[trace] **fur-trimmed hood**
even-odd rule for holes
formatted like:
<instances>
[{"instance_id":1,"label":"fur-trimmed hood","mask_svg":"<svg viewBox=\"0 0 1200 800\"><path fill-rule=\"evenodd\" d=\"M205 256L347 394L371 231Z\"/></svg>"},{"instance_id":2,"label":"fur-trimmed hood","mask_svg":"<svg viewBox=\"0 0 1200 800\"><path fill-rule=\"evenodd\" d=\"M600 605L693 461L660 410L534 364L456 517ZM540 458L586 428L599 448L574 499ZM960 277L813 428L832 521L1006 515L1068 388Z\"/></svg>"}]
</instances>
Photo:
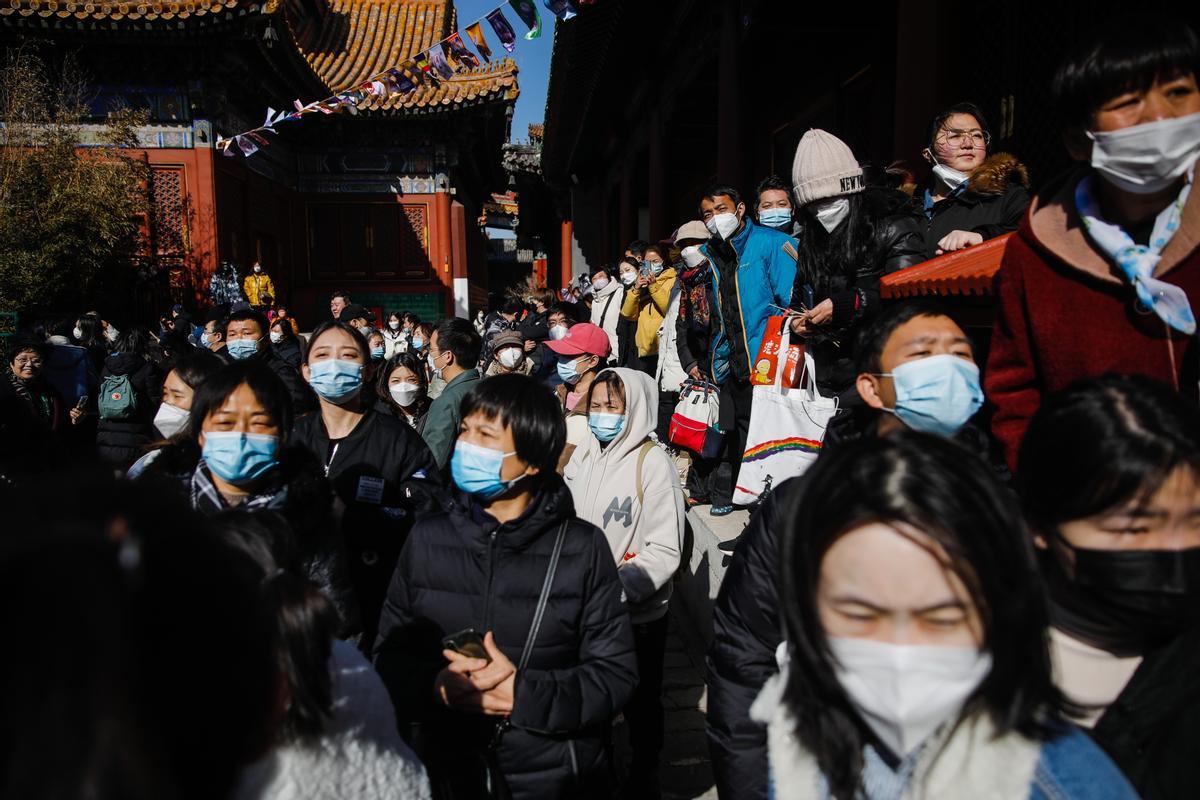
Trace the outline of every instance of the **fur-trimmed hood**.
<instances>
[{"instance_id":1,"label":"fur-trimmed hood","mask_svg":"<svg viewBox=\"0 0 1200 800\"><path fill-rule=\"evenodd\" d=\"M974 170L970 173L969 190L975 194L987 196L1001 196L1014 184L1028 189L1030 185L1028 171L1024 164L1014 155L1002 152L990 156Z\"/></svg>"}]
</instances>

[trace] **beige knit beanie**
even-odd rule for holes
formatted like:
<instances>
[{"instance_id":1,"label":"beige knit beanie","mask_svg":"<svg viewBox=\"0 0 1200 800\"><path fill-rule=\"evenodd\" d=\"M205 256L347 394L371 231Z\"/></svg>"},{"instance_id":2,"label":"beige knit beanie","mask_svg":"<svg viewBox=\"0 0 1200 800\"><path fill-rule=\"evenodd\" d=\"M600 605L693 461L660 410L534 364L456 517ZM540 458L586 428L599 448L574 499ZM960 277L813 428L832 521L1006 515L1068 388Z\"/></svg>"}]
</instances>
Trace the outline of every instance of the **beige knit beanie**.
<instances>
[{"instance_id":1,"label":"beige knit beanie","mask_svg":"<svg viewBox=\"0 0 1200 800\"><path fill-rule=\"evenodd\" d=\"M793 162L792 177L796 199L800 206L814 201L859 192L865 188L864 174L850 148L837 137L820 129L810 129L802 138L798 145Z\"/></svg>"}]
</instances>

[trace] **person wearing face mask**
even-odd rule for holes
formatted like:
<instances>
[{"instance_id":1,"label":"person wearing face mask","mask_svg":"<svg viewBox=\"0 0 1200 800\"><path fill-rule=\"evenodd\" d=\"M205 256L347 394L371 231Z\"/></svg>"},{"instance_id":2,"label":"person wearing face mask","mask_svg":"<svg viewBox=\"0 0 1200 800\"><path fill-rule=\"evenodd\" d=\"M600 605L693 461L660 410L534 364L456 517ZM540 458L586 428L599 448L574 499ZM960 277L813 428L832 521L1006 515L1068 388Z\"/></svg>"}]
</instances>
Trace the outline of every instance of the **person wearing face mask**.
<instances>
[{"instance_id":1,"label":"person wearing face mask","mask_svg":"<svg viewBox=\"0 0 1200 800\"><path fill-rule=\"evenodd\" d=\"M784 233L759 225L751 220L736 188L714 184L703 193L699 210L711 238L699 248L707 263L713 303L709 326L708 363L692 367L693 377L702 373L720 388L721 429L726 432L725 449L719 470L714 474L711 496L714 515L721 516L733 512L732 497L749 423L752 393L750 381L752 360L756 358L769 317L788 305L796 273L796 241Z\"/></svg>"},{"instance_id":2,"label":"person wearing face mask","mask_svg":"<svg viewBox=\"0 0 1200 800\"><path fill-rule=\"evenodd\" d=\"M518 374L529 375L533 371L534 362L526 353L525 342L520 331L503 331L493 339L493 360L485 372L484 377L490 377L501 374Z\"/></svg>"},{"instance_id":3,"label":"person wearing face mask","mask_svg":"<svg viewBox=\"0 0 1200 800\"><path fill-rule=\"evenodd\" d=\"M469 321L452 317L441 322L431 336L426 359L431 375L431 386L434 380L444 381L444 387L431 404L421 434L437 462L439 469L444 469L449 463L455 437L459 430L462 419L459 408L463 398L480 379L477 367L483 343Z\"/></svg>"},{"instance_id":4,"label":"person wearing face mask","mask_svg":"<svg viewBox=\"0 0 1200 800\"><path fill-rule=\"evenodd\" d=\"M289 364L275 352L269 333L270 328L265 316L260 312L248 308L232 312L224 322L225 342L224 353L233 361L254 361L263 363L276 373L288 388L292 398L293 410L298 416L310 413L316 409L316 399L297 369Z\"/></svg>"},{"instance_id":5,"label":"person wearing face mask","mask_svg":"<svg viewBox=\"0 0 1200 800\"><path fill-rule=\"evenodd\" d=\"M423 429L425 417L432 402L428 396L428 385L425 360L413 352L397 353L381 368L377 382L377 393L380 398L376 404L377 411L393 415L420 433Z\"/></svg>"},{"instance_id":6,"label":"person wearing face mask","mask_svg":"<svg viewBox=\"0 0 1200 800\"><path fill-rule=\"evenodd\" d=\"M340 531L349 557L349 573L362 617L363 649L370 648L389 579L419 503L408 484L421 480L437 482L438 469L428 448L415 430L392 415L379 413L375 407L374 368L366 342L354 328L342 322L325 322L312 334L302 373L319 398L319 412L296 421L292 439L324 465L324 471L344 509Z\"/></svg>"},{"instance_id":7,"label":"person wearing face mask","mask_svg":"<svg viewBox=\"0 0 1200 800\"><path fill-rule=\"evenodd\" d=\"M577 515L603 529L616 565L633 625L639 680L634 696L623 712L629 727L633 759L627 779L627 795L656 796L659 788L657 769L663 742L664 722L661 698L671 579L680 564L685 524L685 505L673 459L649 437L656 430L657 387L650 377L633 369L618 368L602 370L587 391L589 437L573 453L562 475L573 496Z\"/></svg>"},{"instance_id":8,"label":"person wearing face mask","mask_svg":"<svg viewBox=\"0 0 1200 800\"><path fill-rule=\"evenodd\" d=\"M779 565L786 641L779 649L780 672L768 681L752 707L753 718L768 725L770 779L775 799L805 798L986 797L996 800L1083 800L1097 797L1133 800L1137 795L1112 762L1086 735L1064 721L1062 696L1053 684L1046 640L1047 612L1031 546L1016 535L1023 525L1016 503L981 464L941 437L910 432L893 438L864 440L834 452L810 469L809 490L790 510Z\"/></svg>"},{"instance_id":9,"label":"person wearing face mask","mask_svg":"<svg viewBox=\"0 0 1200 800\"><path fill-rule=\"evenodd\" d=\"M780 231L795 238L799 236L800 228L794 217L794 208L791 193L791 187L784 178L778 175L770 175L760 182L756 190L757 199L755 209L756 218L760 225Z\"/></svg>"},{"instance_id":10,"label":"person wearing face mask","mask_svg":"<svg viewBox=\"0 0 1200 800\"><path fill-rule=\"evenodd\" d=\"M618 332L621 321L621 312L624 287L620 279L620 272L610 266L596 271L591 275L592 302L590 316L591 324L602 329L609 339L610 353L615 359L620 352L621 342L618 337Z\"/></svg>"},{"instance_id":11,"label":"person wearing face mask","mask_svg":"<svg viewBox=\"0 0 1200 800\"><path fill-rule=\"evenodd\" d=\"M403 318L401 312L392 312L388 317L382 333L384 338L385 348L385 358L390 359L399 353L407 351L408 347L408 335L403 329Z\"/></svg>"},{"instance_id":12,"label":"person wearing face mask","mask_svg":"<svg viewBox=\"0 0 1200 800\"><path fill-rule=\"evenodd\" d=\"M823 395L842 395L844 403L858 402L852 387L854 380L854 342L859 332L882 308L878 282L883 275L924 261L924 248L918 219L909 210L908 197L899 191L881 187L867 187L863 171L849 147L834 135L814 129L803 135L795 154L792 175L797 202L804 206L797 273L788 306L797 314L790 321L792 333L803 338L817 364L818 385Z\"/></svg>"},{"instance_id":13,"label":"person wearing face mask","mask_svg":"<svg viewBox=\"0 0 1200 800\"><path fill-rule=\"evenodd\" d=\"M352 303L344 308L338 320L347 323L357 330L364 338L367 337L372 329L371 324L373 317L372 312L364 306Z\"/></svg>"},{"instance_id":14,"label":"person wearing face mask","mask_svg":"<svg viewBox=\"0 0 1200 800\"><path fill-rule=\"evenodd\" d=\"M926 221L924 232L926 258L962 249L1016 230L1030 202L1028 171L1017 158L1007 153L988 154L991 133L982 111L974 103L962 102L949 107L936 116L931 127L929 145L921 154L932 169L929 177L913 194L914 203Z\"/></svg>"},{"instance_id":15,"label":"person wearing face mask","mask_svg":"<svg viewBox=\"0 0 1200 800\"><path fill-rule=\"evenodd\" d=\"M367 337L368 348L371 361L378 365L382 363L385 358L386 348L382 332L376 330L372 330Z\"/></svg>"},{"instance_id":16,"label":"person wearing face mask","mask_svg":"<svg viewBox=\"0 0 1200 800\"><path fill-rule=\"evenodd\" d=\"M287 318L277 319L270 324L270 340L273 351L280 359L293 368L298 369L303 359L303 346L301 341L294 331Z\"/></svg>"},{"instance_id":17,"label":"person wearing face mask","mask_svg":"<svg viewBox=\"0 0 1200 800\"><path fill-rule=\"evenodd\" d=\"M566 433L554 399L539 382L522 375L502 375L478 382L462 401L462 422L452 457L453 485L436 493L433 507L414 524L390 585L374 653L374 665L390 692L402 727L417 722L422 733L416 747L434 784L453 797L503 796L518 800L612 797L607 743L613 718L631 697L638 677L632 627L609 544L600 530L576 516L570 492L554 469ZM445 637L463 640L470 634L481 636L486 659L462 654Z\"/></svg>"},{"instance_id":18,"label":"person wearing face mask","mask_svg":"<svg viewBox=\"0 0 1200 800\"><path fill-rule=\"evenodd\" d=\"M638 293L637 285L642 274L643 267L644 243L634 242L629 246L637 251L627 249L626 254L615 266L616 274L621 285L616 300L622 311L616 322L616 344L610 364L614 366L625 366L636 369L642 369L642 363L636 344L637 320L629 318L623 313L627 299ZM631 252L640 253L636 257Z\"/></svg>"},{"instance_id":19,"label":"person wearing face mask","mask_svg":"<svg viewBox=\"0 0 1200 800\"><path fill-rule=\"evenodd\" d=\"M562 413L566 420L566 443L559 459L559 472L564 468L575 448L583 444L588 436L586 395L597 373L605 367L610 355L609 341L605 333L596 326L589 323L579 323L572 327L564 339L548 342L547 347L557 356L556 371L562 383L556 390Z\"/></svg>"},{"instance_id":20,"label":"person wearing face mask","mask_svg":"<svg viewBox=\"0 0 1200 800\"><path fill-rule=\"evenodd\" d=\"M1077 708L1077 720L1125 772L1143 799L1154 800L1190 796L1200 780L1194 744L1200 732L1200 697L1193 684L1200 658L1200 416L1195 407L1163 385L1142 377L1112 375L1080 381L1065 391L1048 397L1032 420L1021 447L1017 481L1049 590L1051 605L1051 646L1057 684Z\"/></svg>"},{"instance_id":21,"label":"person wearing face mask","mask_svg":"<svg viewBox=\"0 0 1200 800\"><path fill-rule=\"evenodd\" d=\"M624 319L634 324L633 345L638 357L636 365L629 365L650 375L657 373L658 354L658 333L669 307L671 293L676 281L676 271L670 264L665 248L653 244L646 247L641 271L632 285L626 287L625 297L622 306L622 315Z\"/></svg>"},{"instance_id":22,"label":"person wearing face mask","mask_svg":"<svg viewBox=\"0 0 1200 800\"><path fill-rule=\"evenodd\" d=\"M185 441L190 434L190 413L195 391L201 383L220 369L224 364L218 357L204 350L196 350L191 354L177 360L163 381L162 400L154 417L154 426L161 440L155 447L137 460L126 472L126 477L132 479L137 477L162 453L162 448L169 444Z\"/></svg>"},{"instance_id":23,"label":"person wearing face mask","mask_svg":"<svg viewBox=\"0 0 1200 800\"><path fill-rule=\"evenodd\" d=\"M998 276L997 311L984 387L997 407L992 426L1013 465L1024 431L1043 398L1079 379L1109 372L1144 375L1164 383L1193 401L1197 399L1197 347L1194 303L1200 292L1200 195L1192 191L1193 170L1200 151L1200 39L1185 23L1153 14L1108 19L1064 59L1052 84L1056 105L1066 122L1064 137L1073 158L1083 163L1037 195L1018 234L1009 240Z\"/></svg>"},{"instance_id":24,"label":"person wearing face mask","mask_svg":"<svg viewBox=\"0 0 1200 800\"><path fill-rule=\"evenodd\" d=\"M252 307L263 309L269 306L268 297L274 298L275 292L273 282L260 263L255 261L243 282L243 292L246 299Z\"/></svg>"},{"instance_id":25,"label":"person wearing face mask","mask_svg":"<svg viewBox=\"0 0 1200 800\"><path fill-rule=\"evenodd\" d=\"M862 334L857 349L858 361L856 387L862 398L855 412L831 422L821 453L822 460L851 442L890 436L912 429L954 439L963 449L963 457L985 462L999 481L1009 477L997 445L970 421L981 399L972 343L958 324L940 306L928 301L908 301L887 307ZM787 509L806 493L808 474L780 483L752 516L746 529L735 541L735 549L714 608L713 639L708 652L708 737L717 784L723 796L760 800L766 798L766 732L749 718L749 706L775 667L775 650L781 641L780 592L775 568L781 537L788 524Z\"/></svg>"},{"instance_id":26,"label":"person wearing face mask","mask_svg":"<svg viewBox=\"0 0 1200 800\"><path fill-rule=\"evenodd\" d=\"M98 403L99 418L97 424L96 443L97 453L103 462L121 473L143 455L148 447L157 437L154 426L154 418L161 397L163 372L150 358L151 339L148 331L142 326L132 326L119 337L105 363L100 381Z\"/></svg>"},{"instance_id":27,"label":"person wearing face mask","mask_svg":"<svg viewBox=\"0 0 1200 800\"><path fill-rule=\"evenodd\" d=\"M169 440L141 470L135 482L151 493L162 489L181 492L193 509L209 517L235 508L246 512L273 511L283 515L293 529L306 575L332 600L340 618L339 637L354 637L362 630L356 598L351 586L348 560L331 514L333 496L319 460L293 442L291 398L287 388L274 372L260 361L250 360L223 365L196 386L191 397L188 424Z\"/></svg>"}]
</instances>

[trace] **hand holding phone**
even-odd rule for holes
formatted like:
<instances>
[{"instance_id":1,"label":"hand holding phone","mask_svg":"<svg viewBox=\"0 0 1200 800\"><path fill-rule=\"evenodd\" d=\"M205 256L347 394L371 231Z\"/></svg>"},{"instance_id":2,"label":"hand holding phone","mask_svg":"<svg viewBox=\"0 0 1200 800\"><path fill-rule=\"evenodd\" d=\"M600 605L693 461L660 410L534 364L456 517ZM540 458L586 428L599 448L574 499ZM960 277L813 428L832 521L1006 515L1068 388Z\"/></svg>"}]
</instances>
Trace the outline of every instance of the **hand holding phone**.
<instances>
[{"instance_id":1,"label":"hand holding phone","mask_svg":"<svg viewBox=\"0 0 1200 800\"><path fill-rule=\"evenodd\" d=\"M484 645L483 636L476 630L471 627L445 637L442 642L444 648L468 657L486 660L490 663L492 659Z\"/></svg>"}]
</instances>

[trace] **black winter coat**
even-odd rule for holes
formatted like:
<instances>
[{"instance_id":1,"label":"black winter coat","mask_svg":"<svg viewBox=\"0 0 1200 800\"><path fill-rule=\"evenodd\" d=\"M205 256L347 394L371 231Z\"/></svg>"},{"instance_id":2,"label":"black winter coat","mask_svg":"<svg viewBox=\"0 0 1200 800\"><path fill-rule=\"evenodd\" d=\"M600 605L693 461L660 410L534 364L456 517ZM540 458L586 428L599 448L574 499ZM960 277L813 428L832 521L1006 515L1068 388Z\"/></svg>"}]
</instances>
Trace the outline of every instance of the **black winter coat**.
<instances>
[{"instance_id":1,"label":"black winter coat","mask_svg":"<svg viewBox=\"0 0 1200 800\"><path fill-rule=\"evenodd\" d=\"M827 263L813 263L824 244L830 242L830 234L810 215L802 215L804 230L791 301L792 309L811 308L827 299L833 304L833 318L806 338L816 363L819 386L824 394L836 394L850 387L856 375L853 361L857 335L881 309L880 280L884 275L912 266L925 260L921 221L911 210L908 196L894 190L870 187L856 196L867 226L862 249L855 263L845 263L842 255L829 255ZM846 231L835 229L833 237L846 236Z\"/></svg>"},{"instance_id":2,"label":"black winter coat","mask_svg":"<svg viewBox=\"0 0 1200 800\"><path fill-rule=\"evenodd\" d=\"M349 573L361 613L363 631L362 646L368 652L374 641L381 609L404 541L428 492L408 492L408 483L413 480L440 481L437 465L421 436L409 425L393 416L370 409L350 434L338 442L334 453L321 415L317 413L296 420L291 443L307 450L325 468L325 472L344 508L339 534L349 558Z\"/></svg>"},{"instance_id":3,"label":"black winter coat","mask_svg":"<svg viewBox=\"0 0 1200 800\"><path fill-rule=\"evenodd\" d=\"M925 217L924 236L925 258L934 258L937 254L938 242L952 231L960 230L978 233L987 240L1016 230L1030 203L1029 180L1027 170L1013 155L999 153L986 160L972 172L966 190L935 203L926 213L924 206L928 185L917 188L913 198L916 211Z\"/></svg>"},{"instance_id":4,"label":"black winter coat","mask_svg":"<svg viewBox=\"0 0 1200 800\"><path fill-rule=\"evenodd\" d=\"M510 725L498 745L497 760L515 800L552 800L556 798L607 797L609 768L605 747L612 720L631 697L638 678L631 622L621 600L621 587L607 541L598 528L575 517L571 494L559 476L553 474L520 519L500 525L458 490L438 494L445 510L422 517L414 527L401 554L384 608L374 662L391 694L401 724L420 723L421 755L435 785L462 771L492 738L497 718L450 710L436 701L433 690L436 674L445 666L441 638L466 628L493 632L498 646L516 664L520 659L560 524L568 521L567 534L538 637L527 668L517 674Z\"/></svg>"},{"instance_id":5,"label":"black winter coat","mask_svg":"<svg viewBox=\"0 0 1200 800\"><path fill-rule=\"evenodd\" d=\"M264 508L281 514L288 522L295 538L298 559L307 578L315 583L331 599L341 618L340 638L351 638L361 634L362 626L357 600L351 585L349 562L341 537L337 533L331 516L333 493L320 464L303 448L288 446L279 453L279 465L263 492L275 496ZM205 499L194 501L191 490L192 480L200 455L199 447L190 441L164 446L136 480L136 484L150 487L161 486L166 490L180 492L187 503L202 513L216 513L226 509L215 507Z\"/></svg>"},{"instance_id":6,"label":"black winter coat","mask_svg":"<svg viewBox=\"0 0 1200 800\"><path fill-rule=\"evenodd\" d=\"M522 338L526 341L542 342L549 338L549 311L541 312L531 312L521 322L519 328Z\"/></svg>"},{"instance_id":7,"label":"black winter coat","mask_svg":"<svg viewBox=\"0 0 1200 800\"><path fill-rule=\"evenodd\" d=\"M1091 736L1109 755L1145 800L1165 800L1196 796L1200 781L1200 686L1195 678L1200 668L1200 627L1178 637L1170 643L1147 653L1128 684L1090 732Z\"/></svg>"},{"instance_id":8,"label":"black winter coat","mask_svg":"<svg viewBox=\"0 0 1200 800\"><path fill-rule=\"evenodd\" d=\"M303 360L303 356L300 345L299 340L289 340L285 340L277 344L272 343L272 348L279 359L293 368L298 370Z\"/></svg>"},{"instance_id":9,"label":"black winter coat","mask_svg":"<svg viewBox=\"0 0 1200 800\"><path fill-rule=\"evenodd\" d=\"M287 388L293 404L293 413L296 418L312 413L317 409L317 400L315 395L296 367L290 365L274 351L273 347L269 343L251 358L262 362L276 374L284 383Z\"/></svg>"},{"instance_id":10,"label":"black winter coat","mask_svg":"<svg viewBox=\"0 0 1200 800\"><path fill-rule=\"evenodd\" d=\"M124 470L145 453L151 444L161 438L152 424L161 399L163 375L158 367L140 355L129 353L117 353L106 358L101 378L101 385L106 377L127 375L134 389L136 405L132 416L125 419L99 419L96 440L98 456L107 464L117 469Z\"/></svg>"}]
</instances>

